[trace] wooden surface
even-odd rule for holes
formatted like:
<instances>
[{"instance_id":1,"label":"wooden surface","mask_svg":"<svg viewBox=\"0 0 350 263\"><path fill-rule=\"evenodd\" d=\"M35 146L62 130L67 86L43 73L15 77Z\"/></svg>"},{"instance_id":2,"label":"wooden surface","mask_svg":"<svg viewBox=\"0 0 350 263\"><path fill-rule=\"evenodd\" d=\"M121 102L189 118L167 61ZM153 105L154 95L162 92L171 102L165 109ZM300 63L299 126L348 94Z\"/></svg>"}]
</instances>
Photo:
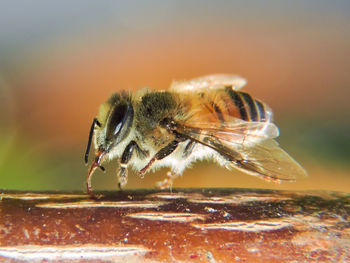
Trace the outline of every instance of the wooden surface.
<instances>
[{"instance_id":1,"label":"wooden surface","mask_svg":"<svg viewBox=\"0 0 350 263\"><path fill-rule=\"evenodd\" d=\"M327 192L282 192L266 190L242 189L176 189L172 193L148 190L104 192L100 199L92 199L83 193L32 193L0 191L0 262L175 262L350 262L350 194Z\"/></svg>"}]
</instances>

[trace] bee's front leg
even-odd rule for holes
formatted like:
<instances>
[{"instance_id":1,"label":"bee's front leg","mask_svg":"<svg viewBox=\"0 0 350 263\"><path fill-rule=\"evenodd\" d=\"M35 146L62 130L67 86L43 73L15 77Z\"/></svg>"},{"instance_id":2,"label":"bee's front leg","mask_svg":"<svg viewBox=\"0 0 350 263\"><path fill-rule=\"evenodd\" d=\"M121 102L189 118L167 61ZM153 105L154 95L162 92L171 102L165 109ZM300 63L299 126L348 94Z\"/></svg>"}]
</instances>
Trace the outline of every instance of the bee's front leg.
<instances>
[{"instance_id":1,"label":"bee's front leg","mask_svg":"<svg viewBox=\"0 0 350 263\"><path fill-rule=\"evenodd\" d=\"M140 149L135 141L131 141L126 147L122 155L120 164L120 168L118 176L118 183L119 189L127 184L128 174L127 165L130 160L135 149Z\"/></svg>"}]
</instances>

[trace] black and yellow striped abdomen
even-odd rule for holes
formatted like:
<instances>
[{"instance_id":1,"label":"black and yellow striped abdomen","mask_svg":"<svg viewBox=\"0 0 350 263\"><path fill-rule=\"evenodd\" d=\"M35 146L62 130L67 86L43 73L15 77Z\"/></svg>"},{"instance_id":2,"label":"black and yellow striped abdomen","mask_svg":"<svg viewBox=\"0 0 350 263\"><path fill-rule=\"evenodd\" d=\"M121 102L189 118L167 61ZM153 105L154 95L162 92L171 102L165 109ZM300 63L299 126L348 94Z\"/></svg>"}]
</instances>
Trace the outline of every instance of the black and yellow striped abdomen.
<instances>
[{"instance_id":1,"label":"black and yellow striped abdomen","mask_svg":"<svg viewBox=\"0 0 350 263\"><path fill-rule=\"evenodd\" d=\"M194 93L180 93L176 94L179 103L184 109L180 112L187 112L191 123L201 124L202 123L213 123L220 122L223 126L227 122L232 122L235 118L253 122L268 122L272 121L272 111L266 104L254 98L250 94L234 90L231 86L220 89L209 89L203 92ZM178 120L182 120L182 115L179 115Z\"/></svg>"},{"instance_id":2,"label":"black and yellow striped abdomen","mask_svg":"<svg viewBox=\"0 0 350 263\"><path fill-rule=\"evenodd\" d=\"M262 102L258 100L253 98L250 94L243 92L233 90L232 87L226 87L225 91L231 100L231 102L226 102L227 107L234 107L236 111L230 110L237 116L234 116L246 121L257 121L262 122L271 121L272 113L270 109L267 105ZM238 117L237 115L238 112Z\"/></svg>"}]
</instances>

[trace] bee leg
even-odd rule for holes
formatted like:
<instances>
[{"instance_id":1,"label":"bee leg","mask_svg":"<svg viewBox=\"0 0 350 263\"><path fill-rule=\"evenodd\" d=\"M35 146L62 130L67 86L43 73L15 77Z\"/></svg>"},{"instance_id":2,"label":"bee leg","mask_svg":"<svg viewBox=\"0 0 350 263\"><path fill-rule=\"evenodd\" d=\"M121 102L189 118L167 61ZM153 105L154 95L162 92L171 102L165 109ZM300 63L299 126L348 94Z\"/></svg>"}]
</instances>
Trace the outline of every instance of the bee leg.
<instances>
[{"instance_id":1,"label":"bee leg","mask_svg":"<svg viewBox=\"0 0 350 263\"><path fill-rule=\"evenodd\" d=\"M167 178L162 181L160 181L156 183L156 187L161 190L163 189L167 189L169 188L171 192L172 190L173 180L180 176L180 175L173 171L169 171L167 174Z\"/></svg>"},{"instance_id":2,"label":"bee leg","mask_svg":"<svg viewBox=\"0 0 350 263\"><path fill-rule=\"evenodd\" d=\"M120 188L126 185L128 176L127 165L130 160L135 149L140 149L136 142L135 141L131 141L126 147L122 155L120 164L120 168L118 176L118 184L119 188Z\"/></svg>"},{"instance_id":3,"label":"bee leg","mask_svg":"<svg viewBox=\"0 0 350 263\"><path fill-rule=\"evenodd\" d=\"M118 175L118 185L119 189L123 189L121 188L124 187L127 183L128 179L128 175L127 164L125 163L121 163L120 165L120 169Z\"/></svg>"},{"instance_id":4,"label":"bee leg","mask_svg":"<svg viewBox=\"0 0 350 263\"><path fill-rule=\"evenodd\" d=\"M143 177L144 175L151 166L155 161L160 160L166 157L172 153L177 147L180 142L179 140L174 140L158 151L153 158L149 161L147 165L139 171L140 176Z\"/></svg>"},{"instance_id":5,"label":"bee leg","mask_svg":"<svg viewBox=\"0 0 350 263\"><path fill-rule=\"evenodd\" d=\"M182 157L185 158L189 156L192 152L194 148L194 147L196 144L196 142L192 140L190 140L185 147Z\"/></svg>"}]
</instances>

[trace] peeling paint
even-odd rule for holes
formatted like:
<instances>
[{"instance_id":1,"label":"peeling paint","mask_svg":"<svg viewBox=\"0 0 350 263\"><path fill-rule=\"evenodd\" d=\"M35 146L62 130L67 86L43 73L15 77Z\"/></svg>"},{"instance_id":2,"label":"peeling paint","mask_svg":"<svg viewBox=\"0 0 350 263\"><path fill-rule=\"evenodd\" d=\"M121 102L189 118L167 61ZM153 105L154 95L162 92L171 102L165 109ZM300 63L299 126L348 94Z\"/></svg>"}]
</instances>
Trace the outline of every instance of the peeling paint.
<instances>
[{"instance_id":1,"label":"peeling paint","mask_svg":"<svg viewBox=\"0 0 350 263\"><path fill-rule=\"evenodd\" d=\"M30 236L28 230L24 228L23 230L24 236L27 238L25 239L30 239Z\"/></svg>"},{"instance_id":2,"label":"peeling paint","mask_svg":"<svg viewBox=\"0 0 350 263\"><path fill-rule=\"evenodd\" d=\"M220 223L197 224L193 223L192 226L205 230L216 229L220 229L234 231L245 231L254 232L267 231L276 230L291 226L290 222L286 220L262 220L258 221L254 221L250 222L244 221L236 221Z\"/></svg>"},{"instance_id":3,"label":"peeling paint","mask_svg":"<svg viewBox=\"0 0 350 263\"><path fill-rule=\"evenodd\" d=\"M31 193L18 193L14 194L8 193L2 193L1 195L1 199L11 199L30 200L37 200L56 199L68 199L75 198L73 199L80 198L87 198L88 196L89 195L81 194L51 194Z\"/></svg>"},{"instance_id":4,"label":"peeling paint","mask_svg":"<svg viewBox=\"0 0 350 263\"><path fill-rule=\"evenodd\" d=\"M161 206L167 204L167 202L155 201L105 201L107 202L101 201L80 201L78 202L56 203L45 203L37 204L36 207L45 208L59 209L86 208L97 208L101 207L122 208L153 208Z\"/></svg>"},{"instance_id":5,"label":"peeling paint","mask_svg":"<svg viewBox=\"0 0 350 263\"><path fill-rule=\"evenodd\" d=\"M200 194L196 193L182 193L180 192L174 193L160 192L162 193L151 194L146 196L147 198L151 198L168 199L181 199L198 198L203 198L204 196Z\"/></svg>"},{"instance_id":6,"label":"peeling paint","mask_svg":"<svg viewBox=\"0 0 350 263\"><path fill-rule=\"evenodd\" d=\"M139 219L154 220L163 221L167 221L184 222L184 223L193 221L198 220L203 220L207 217L206 216L201 214L187 213L182 213L152 212L142 212L138 213L134 213L128 214L126 216L133 218Z\"/></svg>"},{"instance_id":7,"label":"peeling paint","mask_svg":"<svg viewBox=\"0 0 350 263\"><path fill-rule=\"evenodd\" d=\"M122 258L132 260L126 262L137 262L143 258L144 254L151 251L141 246L104 246L91 244L77 247L71 246L37 246L33 245L29 246L0 247L0 256L17 260L35 261L44 259L49 260L84 260L118 259Z\"/></svg>"},{"instance_id":8,"label":"peeling paint","mask_svg":"<svg viewBox=\"0 0 350 263\"><path fill-rule=\"evenodd\" d=\"M200 197L196 196L188 199L189 202L196 203L220 204L240 204L250 202L271 202L285 200L290 200L291 198L287 196L279 196L272 194L261 194L257 195L251 194L236 194L234 195L222 196Z\"/></svg>"}]
</instances>

